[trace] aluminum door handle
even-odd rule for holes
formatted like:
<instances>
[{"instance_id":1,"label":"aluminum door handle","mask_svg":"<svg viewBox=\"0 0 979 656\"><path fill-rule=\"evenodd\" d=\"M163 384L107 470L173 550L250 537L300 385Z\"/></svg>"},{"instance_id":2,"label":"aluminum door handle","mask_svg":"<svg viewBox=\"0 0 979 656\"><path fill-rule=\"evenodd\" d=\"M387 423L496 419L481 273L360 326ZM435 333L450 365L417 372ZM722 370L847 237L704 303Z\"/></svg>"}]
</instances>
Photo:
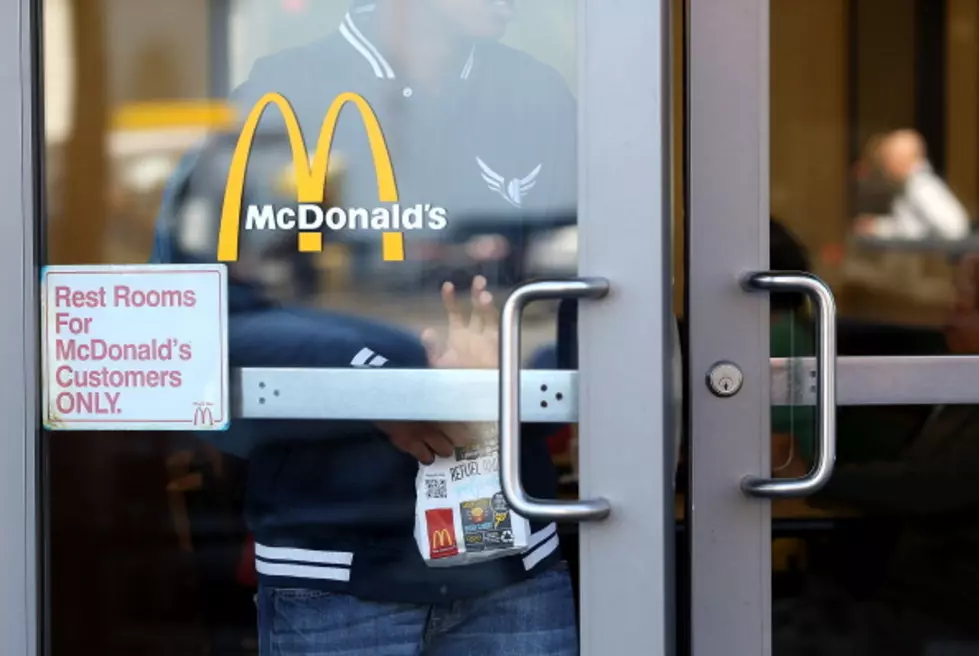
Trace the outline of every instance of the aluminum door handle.
<instances>
[{"instance_id":1,"label":"aluminum door handle","mask_svg":"<svg viewBox=\"0 0 979 656\"><path fill-rule=\"evenodd\" d=\"M748 475L740 481L743 492L751 496L769 498L804 497L818 492L831 478L836 459L836 301L828 285L817 277L810 274L798 272L755 272L742 279L742 286L749 292L803 292L812 300L816 309L817 337L816 370L816 402L817 438L813 464L809 472L803 477L791 479L774 479Z\"/></svg>"},{"instance_id":2,"label":"aluminum door handle","mask_svg":"<svg viewBox=\"0 0 979 656\"><path fill-rule=\"evenodd\" d=\"M609 503L605 498L585 499L573 501L537 499L527 495L520 479L521 430L520 403L520 348L522 312L531 301L547 299L602 298L609 292L609 281L599 278L583 278L563 281L538 281L525 284L512 291L502 307L499 334L500 368L499 388L500 396L499 414L500 472L502 491L512 510L518 514L531 519L551 521L576 522L604 519L612 511Z\"/></svg>"}]
</instances>

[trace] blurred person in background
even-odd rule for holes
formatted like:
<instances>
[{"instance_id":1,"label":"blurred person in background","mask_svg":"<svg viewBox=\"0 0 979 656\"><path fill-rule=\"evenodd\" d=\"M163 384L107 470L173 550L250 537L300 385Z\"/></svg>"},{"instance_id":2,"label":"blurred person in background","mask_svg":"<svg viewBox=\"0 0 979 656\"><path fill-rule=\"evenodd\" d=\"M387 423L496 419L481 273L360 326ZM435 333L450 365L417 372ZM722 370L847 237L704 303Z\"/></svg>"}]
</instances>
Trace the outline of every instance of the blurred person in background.
<instances>
[{"instance_id":1,"label":"blurred person in background","mask_svg":"<svg viewBox=\"0 0 979 656\"><path fill-rule=\"evenodd\" d=\"M941 239L954 240L965 238L970 230L970 220L966 210L946 184L935 172L927 158L927 149L923 136L912 130L898 130L887 135L876 143L876 152L873 159L886 178L896 189L889 214L879 215L866 214L858 217L855 228L857 235L882 239L905 240Z\"/></svg>"},{"instance_id":2,"label":"blurred person in background","mask_svg":"<svg viewBox=\"0 0 979 656\"><path fill-rule=\"evenodd\" d=\"M881 168L878 154L880 146L886 135L874 135L869 138L853 168L855 188L855 216L878 216L890 214L897 187L885 174Z\"/></svg>"},{"instance_id":3,"label":"blurred person in background","mask_svg":"<svg viewBox=\"0 0 979 656\"><path fill-rule=\"evenodd\" d=\"M463 567L427 567L413 538L417 465L449 455L474 432L469 425L280 420L235 420L226 434L206 436L226 451L249 458L246 517L255 541L261 656L324 656L332 654L570 656L577 653L574 599L555 524L532 522L528 548L519 555ZM499 42L516 10L513 0L357 0L335 33L322 40L265 57L256 63L248 80L235 91L231 100L245 114L267 93L280 93L291 102L307 140L316 139L325 114L339 93L354 91L370 102L386 135L403 205L433 203L447 208L449 223L472 208L520 226L529 212L566 212L576 202L575 102L557 71ZM493 299L482 276L471 284L471 316L461 307L450 284L442 288L449 326L442 338L419 335L361 317L291 306L274 298L249 266L229 265L229 359L232 367L495 368L498 364ZM181 201L217 139L187 156L167 189L160 213L153 262L214 262L217 225L210 226L211 239L186 240ZM354 207L378 204L374 164L359 116L349 107L337 127L336 148L344 154L343 204ZM522 478L531 496L554 499L558 484L540 426L526 426L520 457ZM268 184L257 176L258 139L244 190L252 203ZM265 113L258 134L282 132L282 118L274 109ZM411 262L381 262L379 247L375 259L397 275L411 275ZM205 248L185 249L186 243L211 244Z\"/></svg>"}]
</instances>

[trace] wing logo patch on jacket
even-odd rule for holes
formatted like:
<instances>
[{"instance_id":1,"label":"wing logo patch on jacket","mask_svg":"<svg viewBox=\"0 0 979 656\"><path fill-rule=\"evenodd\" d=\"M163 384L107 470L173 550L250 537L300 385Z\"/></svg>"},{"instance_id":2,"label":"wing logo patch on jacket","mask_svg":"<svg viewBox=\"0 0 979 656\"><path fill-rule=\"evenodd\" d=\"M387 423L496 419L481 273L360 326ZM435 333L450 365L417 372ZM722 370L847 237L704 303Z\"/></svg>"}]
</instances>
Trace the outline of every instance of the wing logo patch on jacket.
<instances>
[{"instance_id":1,"label":"wing logo patch on jacket","mask_svg":"<svg viewBox=\"0 0 979 656\"><path fill-rule=\"evenodd\" d=\"M350 364L354 367L381 367L389 361L386 358L365 347L355 355Z\"/></svg>"},{"instance_id":2,"label":"wing logo patch on jacket","mask_svg":"<svg viewBox=\"0 0 979 656\"><path fill-rule=\"evenodd\" d=\"M538 164L529 174L522 178L514 178L507 182L504 177L488 166L479 156L475 158L482 172L482 177L490 190L496 192L510 204L518 208L522 206L523 200L535 185L538 176L542 168L542 164Z\"/></svg>"}]
</instances>

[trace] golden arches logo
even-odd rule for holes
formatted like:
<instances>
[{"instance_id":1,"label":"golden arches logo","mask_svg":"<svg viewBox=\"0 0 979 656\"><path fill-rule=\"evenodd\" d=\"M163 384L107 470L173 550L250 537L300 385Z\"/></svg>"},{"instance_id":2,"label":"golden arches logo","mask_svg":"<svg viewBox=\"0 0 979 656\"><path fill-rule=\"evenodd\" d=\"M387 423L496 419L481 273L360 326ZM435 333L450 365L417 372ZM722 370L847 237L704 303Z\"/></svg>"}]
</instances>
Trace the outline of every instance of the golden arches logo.
<instances>
[{"instance_id":1,"label":"golden arches logo","mask_svg":"<svg viewBox=\"0 0 979 656\"><path fill-rule=\"evenodd\" d=\"M446 529L439 529L432 532L432 548L440 548L451 547L455 545L454 537L450 531Z\"/></svg>"},{"instance_id":2,"label":"golden arches logo","mask_svg":"<svg viewBox=\"0 0 979 656\"><path fill-rule=\"evenodd\" d=\"M252 146L262 115L270 105L276 105L283 117L292 154L298 203L321 204L323 201L333 141L340 114L347 104L352 104L359 111L370 145L377 183L378 200L385 203L398 203L399 194L388 147L379 122L373 110L363 97L353 92L346 92L336 97L326 113L315 147L314 156L310 159L295 111L287 99L279 93L267 93L252 108L243 127L234 151L228 175L219 227L217 258L219 262L234 262L238 258L241 215L245 176ZM402 232L384 232L382 236L383 259L387 261L404 261L404 237ZM318 252L322 250L322 234L318 232L300 232L298 236L298 249L302 252Z\"/></svg>"},{"instance_id":3,"label":"golden arches logo","mask_svg":"<svg viewBox=\"0 0 979 656\"><path fill-rule=\"evenodd\" d=\"M213 426L214 422L211 407L212 403L196 403L195 407L193 423L194 426L203 426L208 427Z\"/></svg>"}]
</instances>

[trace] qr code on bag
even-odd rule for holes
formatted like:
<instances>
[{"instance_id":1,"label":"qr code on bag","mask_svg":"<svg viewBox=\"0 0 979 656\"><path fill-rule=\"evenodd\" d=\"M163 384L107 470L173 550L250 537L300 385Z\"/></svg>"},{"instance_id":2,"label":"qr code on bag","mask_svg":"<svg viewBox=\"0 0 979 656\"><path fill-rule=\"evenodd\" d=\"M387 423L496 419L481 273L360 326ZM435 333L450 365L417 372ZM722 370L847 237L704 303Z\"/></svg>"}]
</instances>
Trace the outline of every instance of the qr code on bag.
<instances>
[{"instance_id":1,"label":"qr code on bag","mask_svg":"<svg viewBox=\"0 0 979 656\"><path fill-rule=\"evenodd\" d=\"M447 498L447 482L445 478L431 478L426 480L426 497L429 499L443 499Z\"/></svg>"}]
</instances>

